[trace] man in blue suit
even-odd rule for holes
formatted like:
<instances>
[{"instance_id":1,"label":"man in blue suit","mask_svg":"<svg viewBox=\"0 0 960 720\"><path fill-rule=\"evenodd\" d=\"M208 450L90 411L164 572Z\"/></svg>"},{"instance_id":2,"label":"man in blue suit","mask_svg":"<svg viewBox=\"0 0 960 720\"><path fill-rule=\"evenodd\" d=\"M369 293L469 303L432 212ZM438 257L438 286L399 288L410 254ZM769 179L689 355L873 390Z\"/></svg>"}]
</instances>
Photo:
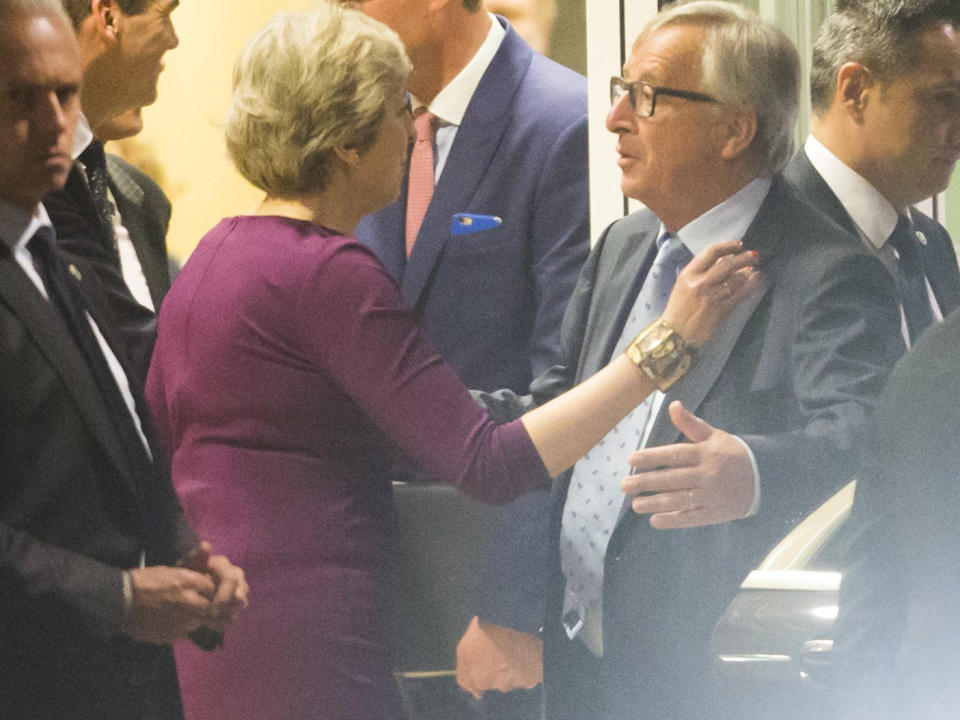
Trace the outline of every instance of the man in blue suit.
<instances>
[{"instance_id":1,"label":"man in blue suit","mask_svg":"<svg viewBox=\"0 0 960 720\"><path fill-rule=\"evenodd\" d=\"M416 117L430 113L427 142L412 149L409 177L398 202L362 220L356 236L375 251L400 284L406 302L421 312L423 326L436 348L469 387L490 391L502 387L525 393L532 379L560 361L560 322L570 294L589 249L586 80L532 50L503 19L484 12L480 0L370 0L361 4L364 12L397 30L414 65L408 84ZM493 556L510 559L505 570L483 579L480 619L535 635L542 624L542 592L528 588L530 580L543 586L545 546L531 552L529 539L543 537L530 522L546 516L547 492L529 494L505 509ZM423 187L416 169L421 156L417 148L432 145L434 187L425 211L414 207ZM498 708L491 717L506 718L515 711ZM453 218L462 213L473 215L462 223ZM424 212L419 227L414 216Z\"/></svg>"}]
</instances>

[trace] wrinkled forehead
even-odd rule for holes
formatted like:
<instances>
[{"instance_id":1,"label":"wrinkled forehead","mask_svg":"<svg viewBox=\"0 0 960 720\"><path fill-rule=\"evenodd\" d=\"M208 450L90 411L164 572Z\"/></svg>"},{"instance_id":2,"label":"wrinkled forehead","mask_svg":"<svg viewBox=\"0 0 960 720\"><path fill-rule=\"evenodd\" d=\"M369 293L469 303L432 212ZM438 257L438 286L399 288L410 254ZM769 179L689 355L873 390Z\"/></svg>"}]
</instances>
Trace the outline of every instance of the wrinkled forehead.
<instances>
[{"instance_id":1,"label":"wrinkled forehead","mask_svg":"<svg viewBox=\"0 0 960 720\"><path fill-rule=\"evenodd\" d=\"M706 34L704 28L697 25L667 25L640 35L634 43L631 54L623 68L624 79L633 80L642 80L653 85L680 86L689 89L696 89L701 83L703 46Z\"/></svg>"}]
</instances>

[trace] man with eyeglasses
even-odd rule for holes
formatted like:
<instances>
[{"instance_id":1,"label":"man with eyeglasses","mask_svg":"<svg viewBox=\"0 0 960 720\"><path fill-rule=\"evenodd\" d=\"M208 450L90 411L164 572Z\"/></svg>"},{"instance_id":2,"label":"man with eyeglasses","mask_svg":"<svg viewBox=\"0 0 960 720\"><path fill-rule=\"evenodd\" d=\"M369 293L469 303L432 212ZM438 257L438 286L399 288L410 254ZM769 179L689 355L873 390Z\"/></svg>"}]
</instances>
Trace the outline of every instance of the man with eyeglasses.
<instances>
[{"instance_id":1,"label":"man with eyeglasses","mask_svg":"<svg viewBox=\"0 0 960 720\"><path fill-rule=\"evenodd\" d=\"M647 207L611 225L596 244L576 286L563 322L566 362L533 381L531 399L496 393L487 402L504 416L530 402L541 402L591 375L608 362L621 337L655 305L687 259L715 241L738 239L757 252L762 284L699 351L696 364L685 377L637 408L631 421L613 432L555 486L551 577L544 642L546 716L552 720L697 719L718 716L710 690L708 646L712 628L743 580L790 527L848 480L866 429L867 417L889 367L903 350L890 278L881 264L800 199L777 174L790 157L799 83L796 51L781 32L737 3L695 2L665 9L640 33L621 78L613 78L607 128L616 135L623 192ZM653 358L669 349L670 335L654 333L642 344Z\"/></svg>"}]
</instances>

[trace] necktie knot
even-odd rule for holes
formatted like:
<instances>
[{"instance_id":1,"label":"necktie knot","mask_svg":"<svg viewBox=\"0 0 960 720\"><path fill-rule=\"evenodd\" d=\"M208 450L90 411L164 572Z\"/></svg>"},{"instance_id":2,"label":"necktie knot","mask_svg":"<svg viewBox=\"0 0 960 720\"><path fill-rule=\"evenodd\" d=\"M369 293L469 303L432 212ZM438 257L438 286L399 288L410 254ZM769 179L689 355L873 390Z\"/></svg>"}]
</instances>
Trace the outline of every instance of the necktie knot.
<instances>
[{"instance_id":1,"label":"necktie knot","mask_svg":"<svg viewBox=\"0 0 960 720\"><path fill-rule=\"evenodd\" d=\"M90 143L79 156L78 158L83 164L87 171L88 175L93 171L101 171L106 172L106 159L104 147L101 141L94 139Z\"/></svg>"},{"instance_id":2,"label":"necktie knot","mask_svg":"<svg viewBox=\"0 0 960 720\"><path fill-rule=\"evenodd\" d=\"M52 227L44 225L38 228L27 244L27 248L32 254L43 262L51 262L56 256L55 232Z\"/></svg>"},{"instance_id":3,"label":"necktie knot","mask_svg":"<svg viewBox=\"0 0 960 720\"><path fill-rule=\"evenodd\" d=\"M653 263L666 269L673 269L678 271L692 259L692 254L678 237L669 233L667 233L658 240L658 252Z\"/></svg>"},{"instance_id":4,"label":"necktie knot","mask_svg":"<svg viewBox=\"0 0 960 720\"><path fill-rule=\"evenodd\" d=\"M436 128L436 116L424 108L420 108L415 112L414 125L417 143L428 142L432 143Z\"/></svg>"}]
</instances>

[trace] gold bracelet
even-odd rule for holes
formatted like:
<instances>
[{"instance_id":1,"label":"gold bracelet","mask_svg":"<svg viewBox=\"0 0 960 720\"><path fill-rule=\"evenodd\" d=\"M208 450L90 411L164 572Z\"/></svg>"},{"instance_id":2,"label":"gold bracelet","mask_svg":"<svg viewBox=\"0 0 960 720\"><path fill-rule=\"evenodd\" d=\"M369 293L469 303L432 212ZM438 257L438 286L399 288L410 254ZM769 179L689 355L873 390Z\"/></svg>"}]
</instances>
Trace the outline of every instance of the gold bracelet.
<instances>
[{"instance_id":1,"label":"gold bracelet","mask_svg":"<svg viewBox=\"0 0 960 720\"><path fill-rule=\"evenodd\" d=\"M661 318L655 321L636 336L626 348L625 353L630 360L648 375L658 389L665 392L669 388L687 372L694 362L696 354L694 349L690 347L676 329L668 322Z\"/></svg>"}]
</instances>

